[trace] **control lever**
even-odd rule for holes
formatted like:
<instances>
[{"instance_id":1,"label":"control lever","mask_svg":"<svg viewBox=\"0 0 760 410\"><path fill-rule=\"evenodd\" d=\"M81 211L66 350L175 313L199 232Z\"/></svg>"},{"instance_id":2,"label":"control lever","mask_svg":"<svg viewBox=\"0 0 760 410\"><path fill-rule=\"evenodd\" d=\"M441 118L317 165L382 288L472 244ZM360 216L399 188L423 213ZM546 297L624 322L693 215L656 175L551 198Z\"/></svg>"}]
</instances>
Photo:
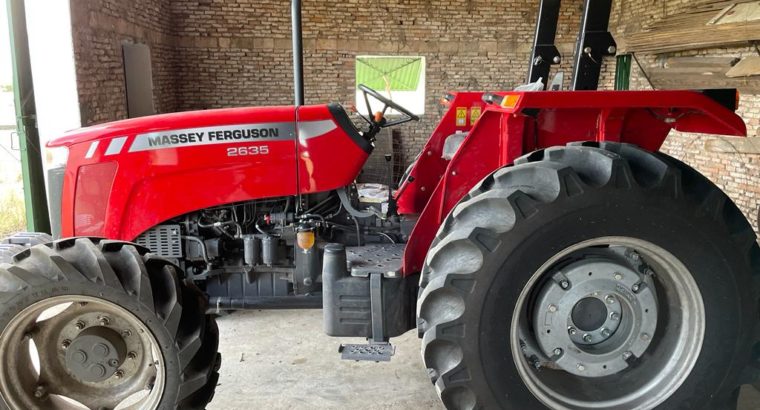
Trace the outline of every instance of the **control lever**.
<instances>
[{"instance_id":1,"label":"control lever","mask_svg":"<svg viewBox=\"0 0 760 410\"><path fill-rule=\"evenodd\" d=\"M389 191L388 198L388 208L386 212L386 217L393 216L397 215L397 206L395 198L393 194L394 179L393 170L393 158L392 154L385 154L384 157L388 165L388 187Z\"/></svg>"}]
</instances>

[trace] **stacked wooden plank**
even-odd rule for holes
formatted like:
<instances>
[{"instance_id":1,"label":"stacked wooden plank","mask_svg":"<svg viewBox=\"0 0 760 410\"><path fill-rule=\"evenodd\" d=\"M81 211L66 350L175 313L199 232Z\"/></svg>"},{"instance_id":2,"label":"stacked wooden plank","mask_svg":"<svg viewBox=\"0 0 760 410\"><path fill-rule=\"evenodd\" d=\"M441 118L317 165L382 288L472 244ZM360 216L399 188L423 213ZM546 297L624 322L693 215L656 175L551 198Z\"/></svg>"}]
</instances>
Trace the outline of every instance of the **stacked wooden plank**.
<instances>
[{"instance_id":1,"label":"stacked wooden plank","mask_svg":"<svg viewBox=\"0 0 760 410\"><path fill-rule=\"evenodd\" d=\"M721 88L738 88L742 93L760 94L760 80L755 76L730 77L726 75L742 60L734 57L672 57L658 60L656 64L647 69L648 76L653 86L659 89L698 89Z\"/></svg>"},{"instance_id":2,"label":"stacked wooden plank","mask_svg":"<svg viewBox=\"0 0 760 410\"><path fill-rule=\"evenodd\" d=\"M695 49L747 44L753 41L760 41L760 20L755 20L720 24L721 14L731 12L731 8L744 3L757 3L756 0L702 0L697 2L684 13L666 17L644 31L627 35L621 43L625 52L650 53L655 54Z\"/></svg>"}]
</instances>

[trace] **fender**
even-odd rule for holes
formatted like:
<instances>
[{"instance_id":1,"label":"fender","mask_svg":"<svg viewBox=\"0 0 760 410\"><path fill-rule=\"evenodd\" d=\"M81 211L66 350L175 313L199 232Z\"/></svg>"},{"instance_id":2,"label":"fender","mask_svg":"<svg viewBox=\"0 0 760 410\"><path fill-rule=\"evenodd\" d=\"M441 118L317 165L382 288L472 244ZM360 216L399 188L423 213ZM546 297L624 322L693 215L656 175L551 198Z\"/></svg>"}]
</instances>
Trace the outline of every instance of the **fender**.
<instances>
[{"instance_id":1,"label":"fender","mask_svg":"<svg viewBox=\"0 0 760 410\"><path fill-rule=\"evenodd\" d=\"M499 168L510 165L520 156L533 151L580 141L611 141L635 144L649 151L658 151L671 130L734 136L747 136L746 124L731 109L737 106L714 99L710 91L552 91L548 92L499 92L501 104L482 105L484 93L460 93L452 95L449 109L426 145L396 197L401 214L420 215L405 248L403 262L404 275L410 275L420 271L429 248L441 223L463 197L481 180ZM464 130L468 133L460 148L449 162L442 158L445 139L456 130ZM474 121L465 114L484 107L482 114Z\"/></svg>"},{"instance_id":2,"label":"fender","mask_svg":"<svg viewBox=\"0 0 760 410\"><path fill-rule=\"evenodd\" d=\"M73 131L49 143L48 147L67 147L69 151L64 177L61 210L62 236L95 236L132 241L143 232L164 221L192 211L243 201L332 190L350 184L359 172L372 149L372 145L362 138L340 106L333 104L320 106L243 108L168 114L114 122Z\"/></svg>"}]
</instances>

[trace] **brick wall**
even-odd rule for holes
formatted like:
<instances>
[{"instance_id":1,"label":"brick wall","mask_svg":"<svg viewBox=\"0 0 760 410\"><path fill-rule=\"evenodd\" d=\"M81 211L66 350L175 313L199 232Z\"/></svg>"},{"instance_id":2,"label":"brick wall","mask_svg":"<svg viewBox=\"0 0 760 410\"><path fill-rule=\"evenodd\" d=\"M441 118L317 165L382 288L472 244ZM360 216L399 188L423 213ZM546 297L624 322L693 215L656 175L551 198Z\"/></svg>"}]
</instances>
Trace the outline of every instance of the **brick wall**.
<instances>
[{"instance_id":1,"label":"brick wall","mask_svg":"<svg viewBox=\"0 0 760 410\"><path fill-rule=\"evenodd\" d=\"M402 128L405 161L410 161L428 138L440 115L438 100L446 91L472 89L509 89L525 81L536 12L534 1L513 2L496 6L491 2L414 0L326 1L306 0L304 4L305 87L307 104L336 101L348 106L354 104L355 82L355 58L359 55L405 55L426 57L426 112L420 122ZM224 0L175 0L171 3L178 37L178 75L186 80L178 85L178 107L183 110L243 105L292 104L292 83L289 2L278 0L240 0L231 4ZM581 1L575 0L569 3L563 12L558 34L562 50L572 50Z\"/></svg>"},{"instance_id":2,"label":"brick wall","mask_svg":"<svg viewBox=\"0 0 760 410\"><path fill-rule=\"evenodd\" d=\"M740 139L706 135L672 132L666 141L662 150L692 166L709 178L725 191L736 203L752 223L756 231L760 233L758 214L760 210L760 96L744 94L737 113L744 119L748 129L748 139ZM626 33L639 31L657 21L680 12L693 5L694 1L688 0L633 0L635 1L616 1L611 20L612 31L618 39L623 39ZM758 55L754 47L713 48L664 54L659 56L647 55L637 56L645 71L658 57L680 56L721 56L744 57ZM643 71L634 61L631 80L631 89L652 89ZM612 89L614 82L614 64L607 64L601 81L604 87Z\"/></svg>"},{"instance_id":3,"label":"brick wall","mask_svg":"<svg viewBox=\"0 0 760 410\"><path fill-rule=\"evenodd\" d=\"M251 105L292 105L292 79L289 2L284 0L164 0L71 0L80 97L84 125L126 117L121 50L122 41L146 42L152 49L156 106L159 112ZM508 2L421 0L304 0L304 22L306 93L307 104L336 101L350 106L354 101L354 60L357 55L418 55L426 57L427 94L426 111L421 122L401 127L405 161L410 161L430 134L441 113L437 100L445 91L473 89L509 89L525 81L538 0ZM748 152L760 145L758 137L753 145L717 137L673 134L667 141L664 150L699 169L728 192L755 223L760 195L760 158ZM694 2L686 0L617 0L611 20L612 29L618 39L684 9ZM583 0L564 1L557 42L566 60L561 67L568 75ZM760 136L760 96L744 96L740 112L747 121L751 136ZM702 50L690 53L744 56L754 52L750 47L720 50ZM644 75L635 67L631 83L633 89L649 88ZM614 77L614 63L606 64L601 85L611 89ZM639 56L645 68L655 56Z\"/></svg>"},{"instance_id":4,"label":"brick wall","mask_svg":"<svg viewBox=\"0 0 760 410\"><path fill-rule=\"evenodd\" d=\"M154 103L158 112L169 112L177 110L175 89L177 82L175 74L170 5L171 0L70 0L73 39L80 106L83 126L125 118L127 114L122 49L123 42L145 43L150 46L154 80Z\"/></svg>"},{"instance_id":5,"label":"brick wall","mask_svg":"<svg viewBox=\"0 0 760 410\"><path fill-rule=\"evenodd\" d=\"M72 0L75 52L84 125L126 118L124 83L120 43L127 41L147 43L152 49L156 106L159 112L165 112L249 105L280 105L293 103L289 2L280 0L144 0L125 2L114 0ZM500 5L472 0L457 2L426 0L373 0L369 1L305 0L303 13L307 104L334 101L353 105L355 57L359 55L417 55L426 57L426 113L419 123L406 126L401 130L406 161L410 161L430 134L440 115L439 97L449 90L486 89L511 89L525 80L537 9L533 0ZM580 15L582 0L565 2L558 30L558 46L568 57L561 68L569 71L574 40Z\"/></svg>"}]
</instances>

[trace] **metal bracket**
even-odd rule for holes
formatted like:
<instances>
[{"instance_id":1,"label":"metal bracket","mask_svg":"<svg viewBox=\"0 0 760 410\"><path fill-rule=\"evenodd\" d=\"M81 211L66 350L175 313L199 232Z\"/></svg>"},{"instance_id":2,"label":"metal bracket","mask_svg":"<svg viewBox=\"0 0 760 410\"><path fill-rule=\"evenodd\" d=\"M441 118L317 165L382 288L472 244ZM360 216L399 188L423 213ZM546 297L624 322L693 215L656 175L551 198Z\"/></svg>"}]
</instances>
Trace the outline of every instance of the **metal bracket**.
<instances>
[{"instance_id":1,"label":"metal bracket","mask_svg":"<svg viewBox=\"0 0 760 410\"><path fill-rule=\"evenodd\" d=\"M558 23L561 4L561 0L542 0L540 5L534 40L533 50L530 62L530 68L528 76L528 83L533 83L542 78L544 84L549 84L548 78L552 65L561 63L561 56L555 44L556 32Z\"/></svg>"},{"instance_id":2,"label":"metal bracket","mask_svg":"<svg viewBox=\"0 0 760 410\"><path fill-rule=\"evenodd\" d=\"M580 33L576 44L572 90L597 90L604 56L615 56L617 49L616 44L612 35L608 30L612 4L612 0L586 0Z\"/></svg>"},{"instance_id":3,"label":"metal bracket","mask_svg":"<svg viewBox=\"0 0 760 410\"><path fill-rule=\"evenodd\" d=\"M370 308L372 332L372 336L368 344L342 344L339 349L342 360L371 361L379 362L382 361L390 361L395 352L395 348L389 343L385 333L385 329L383 307L383 294L382 289L383 273L372 273L369 278L370 294Z\"/></svg>"},{"instance_id":4,"label":"metal bracket","mask_svg":"<svg viewBox=\"0 0 760 410\"><path fill-rule=\"evenodd\" d=\"M385 336L385 330L383 314L383 304L382 285L383 275L380 273L372 273L370 276L370 293L371 309L372 331L372 337L371 342L376 343L382 343L387 342L387 338Z\"/></svg>"},{"instance_id":5,"label":"metal bracket","mask_svg":"<svg viewBox=\"0 0 760 410\"><path fill-rule=\"evenodd\" d=\"M11 150L15 151L19 151L21 150L19 138L19 133L13 130L10 134L10 146ZM14 140L15 142L16 140L18 145L14 144Z\"/></svg>"}]
</instances>

